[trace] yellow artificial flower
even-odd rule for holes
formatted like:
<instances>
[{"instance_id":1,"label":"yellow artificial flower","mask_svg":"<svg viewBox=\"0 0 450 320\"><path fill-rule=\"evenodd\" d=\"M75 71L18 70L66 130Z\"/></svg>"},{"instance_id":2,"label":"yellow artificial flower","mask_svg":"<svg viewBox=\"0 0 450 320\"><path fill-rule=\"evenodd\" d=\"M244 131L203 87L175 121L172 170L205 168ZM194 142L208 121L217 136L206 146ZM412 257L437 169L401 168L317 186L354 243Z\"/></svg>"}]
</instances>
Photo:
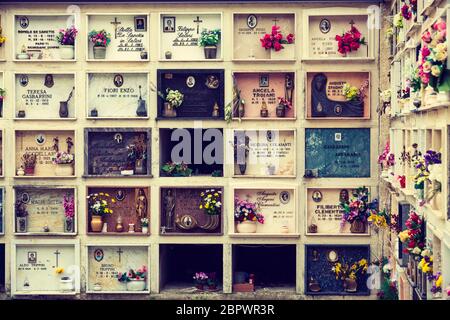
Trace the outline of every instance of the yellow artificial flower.
<instances>
[{"instance_id":1,"label":"yellow artificial flower","mask_svg":"<svg viewBox=\"0 0 450 320\"><path fill-rule=\"evenodd\" d=\"M111 196L107 193L105 193L105 196L109 197Z\"/></svg>"},{"instance_id":2,"label":"yellow artificial flower","mask_svg":"<svg viewBox=\"0 0 450 320\"><path fill-rule=\"evenodd\" d=\"M400 241L404 243L405 242L409 239L409 234L408 230L405 230L401 232L398 235L398 236L400 240Z\"/></svg>"},{"instance_id":3,"label":"yellow artificial flower","mask_svg":"<svg viewBox=\"0 0 450 320\"><path fill-rule=\"evenodd\" d=\"M100 192L99 195L103 196L105 194L102 192Z\"/></svg>"},{"instance_id":4,"label":"yellow artificial flower","mask_svg":"<svg viewBox=\"0 0 450 320\"><path fill-rule=\"evenodd\" d=\"M436 281L435 285L437 286L435 287L441 287L442 283L442 275L440 275Z\"/></svg>"},{"instance_id":5,"label":"yellow artificial flower","mask_svg":"<svg viewBox=\"0 0 450 320\"><path fill-rule=\"evenodd\" d=\"M200 204L199 209L203 209L203 206L201 205Z\"/></svg>"},{"instance_id":6,"label":"yellow artificial flower","mask_svg":"<svg viewBox=\"0 0 450 320\"><path fill-rule=\"evenodd\" d=\"M206 209L210 208L209 207L209 203L206 203L205 206Z\"/></svg>"},{"instance_id":7,"label":"yellow artificial flower","mask_svg":"<svg viewBox=\"0 0 450 320\"><path fill-rule=\"evenodd\" d=\"M55 269L55 272L58 274L60 274L64 272L64 269L61 267L59 267Z\"/></svg>"},{"instance_id":8,"label":"yellow artificial flower","mask_svg":"<svg viewBox=\"0 0 450 320\"><path fill-rule=\"evenodd\" d=\"M112 203L116 203L116 200L114 199L111 200Z\"/></svg>"}]
</instances>

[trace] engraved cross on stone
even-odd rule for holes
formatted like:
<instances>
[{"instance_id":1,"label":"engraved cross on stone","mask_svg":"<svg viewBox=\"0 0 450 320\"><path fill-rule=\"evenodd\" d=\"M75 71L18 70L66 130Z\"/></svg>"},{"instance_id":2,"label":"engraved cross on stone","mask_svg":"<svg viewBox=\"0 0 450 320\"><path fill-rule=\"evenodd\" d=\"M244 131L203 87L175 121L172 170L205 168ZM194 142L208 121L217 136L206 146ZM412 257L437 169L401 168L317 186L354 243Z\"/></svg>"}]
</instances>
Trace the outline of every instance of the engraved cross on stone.
<instances>
[{"instance_id":1,"label":"engraved cross on stone","mask_svg":"<svg viewBox=\"0 0 450 320\"><path fill-rule=\"evenodd\" d=\"M58 251L60 250L57 250L53 253L55 254L56 262L56 267L59 267L59 255L62 254Z\"/></svg>"},{"instance_id":2,"label":"engraved cross on stone","mask_svg":"<svg viewBox=\"0 0 450 320\"><path fill-rule=\"evenodd\" d=\"M114 20L115 21L109 22L114 25L115 31L115 39L117 39L117 27L120 23L121 25L121 22L117 21L117 17L115 17Z\"/></svg>"},{"instance_id":3,"label":"engraved cross on stone","mask_svg":"<svg viewBox=\"0 0 450 320\"><path fill-rule=\"evenodd\" d=\"M117 252L119 255L119 264L121 261L121 255L123 252L120 247L119 250Z\"/></svg>"},{"instance_id":4,"label":"engraved cross on stone","mask_svg":"<svg viewBox=\"0 0 450 320\"><path fill-rule=\"evenodd\" d=\"M278 21L280 20L275 17L272 21L273 21L275 26L276 26Z\"/></svg>"},{"instance_id":5,"label":"engraved cross on stone","mask_svg":"<svg viewBox=\"0 0 450 320\"><path fill-rule=\"evenodd\" d=\"M199 24L203 22L204 21L200 20L199 16L197 16L196 20L193 20L194 23L197 23L197 34L199 34Z\"/></svg>"}]
</instances>

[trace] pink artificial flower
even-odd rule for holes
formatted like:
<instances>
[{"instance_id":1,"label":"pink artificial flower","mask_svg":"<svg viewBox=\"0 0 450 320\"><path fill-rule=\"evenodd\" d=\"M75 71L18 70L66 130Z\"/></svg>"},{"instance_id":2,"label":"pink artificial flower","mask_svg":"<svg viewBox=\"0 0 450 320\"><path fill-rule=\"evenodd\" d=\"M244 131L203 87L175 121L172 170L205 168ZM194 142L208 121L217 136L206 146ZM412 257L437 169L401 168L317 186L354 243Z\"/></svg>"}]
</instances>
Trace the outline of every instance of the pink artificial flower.
<instances>
[{"instance_id":1,"label":"pink artificial flower","mask_svg":"<svg viewBox=\"0 0 450 320\"><path fill-rule=\"evenodd\" d=\"M428 31L426 31L422 36L421 38L424 42L429 43L432 41L431 33Z\"/></svg>"},{"instance_id":2,"label":"pink artificial flower","mask_svg":"<svg viewBox=\"0 0 450 320\"><path fill-rule=\"evenodd\" d=\"M294 35L292 34L288 34L286 38L289 44L290 44L294 42Z\"/></svg>"},{"instance_id":3,"label":"pink artificial flower","mask_svg":"<svg viewBox=\"0 0 450 320\"><path fill-rule=\"evenodd\" d=\"M433 26L433 29L439 31L445 31L446 29L446 22L444 20L440 19L440 20L436 22Z\"/></svg>"}]
</instances>

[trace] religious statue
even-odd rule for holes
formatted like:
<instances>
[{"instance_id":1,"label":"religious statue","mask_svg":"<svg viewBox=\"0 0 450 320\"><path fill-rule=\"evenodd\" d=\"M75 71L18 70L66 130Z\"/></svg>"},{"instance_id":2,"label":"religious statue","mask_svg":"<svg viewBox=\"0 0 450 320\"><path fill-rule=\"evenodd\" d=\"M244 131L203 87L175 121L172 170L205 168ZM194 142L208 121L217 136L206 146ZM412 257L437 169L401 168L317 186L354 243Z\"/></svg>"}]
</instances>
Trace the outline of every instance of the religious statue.
<instances>
[{"instance_id":1,"label":"religious statue","mask_svg":"<svg viewBox=\"0 0 450 320\"><path fill-rule=\"evenodd\" d=\"M175 211L175 198L172 194L172 190L168 189L166 195L164 198L165 216L166 219L165 224L166 229L172 229L173 225L173 219Z\"/></svg>"},{"instance_id":2,"label":"religious statue","mask_svg":"<svg viewBox=\"0 0 450 320\"><path fill-rule=\"evenodd\" d=\"M314 76L311 86L311 93L312 115L314 117L364 117L364 101L360 100L343 101L337 101L329 99L327 95L327 76L323 73L319 73Z\"/></svg>"},{"instance_id":3,"label":"religious statue","mask_svg":"<svg viewBox=\"0 0 450 320\"><path fill-rule=\"evenodd\" d=\"M143 189L139 189L137 198L136 203L136 212L139 219L147 217L147 205L148 207L147 199L145 193Z\"/></svg>"}]
</instances>

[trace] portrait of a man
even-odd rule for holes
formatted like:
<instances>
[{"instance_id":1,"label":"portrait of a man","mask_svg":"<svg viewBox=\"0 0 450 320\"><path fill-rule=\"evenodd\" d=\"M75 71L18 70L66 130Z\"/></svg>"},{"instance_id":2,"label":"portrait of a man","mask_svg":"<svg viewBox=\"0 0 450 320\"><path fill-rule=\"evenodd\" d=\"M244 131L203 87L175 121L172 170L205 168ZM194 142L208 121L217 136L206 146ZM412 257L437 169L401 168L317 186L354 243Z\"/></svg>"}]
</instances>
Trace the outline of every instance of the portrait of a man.
<instances>
[{"instance_id":1,"label":"portrait of a man","mask_svg":"<svg viewBox=\"0 0 450 320\"><path fill-rule=\"evenodd\" d=\"M176 18L174 17L163 17L163 32L168 33L170 33L175 32L175 28Z\"/></svg>"}]
</instances>

